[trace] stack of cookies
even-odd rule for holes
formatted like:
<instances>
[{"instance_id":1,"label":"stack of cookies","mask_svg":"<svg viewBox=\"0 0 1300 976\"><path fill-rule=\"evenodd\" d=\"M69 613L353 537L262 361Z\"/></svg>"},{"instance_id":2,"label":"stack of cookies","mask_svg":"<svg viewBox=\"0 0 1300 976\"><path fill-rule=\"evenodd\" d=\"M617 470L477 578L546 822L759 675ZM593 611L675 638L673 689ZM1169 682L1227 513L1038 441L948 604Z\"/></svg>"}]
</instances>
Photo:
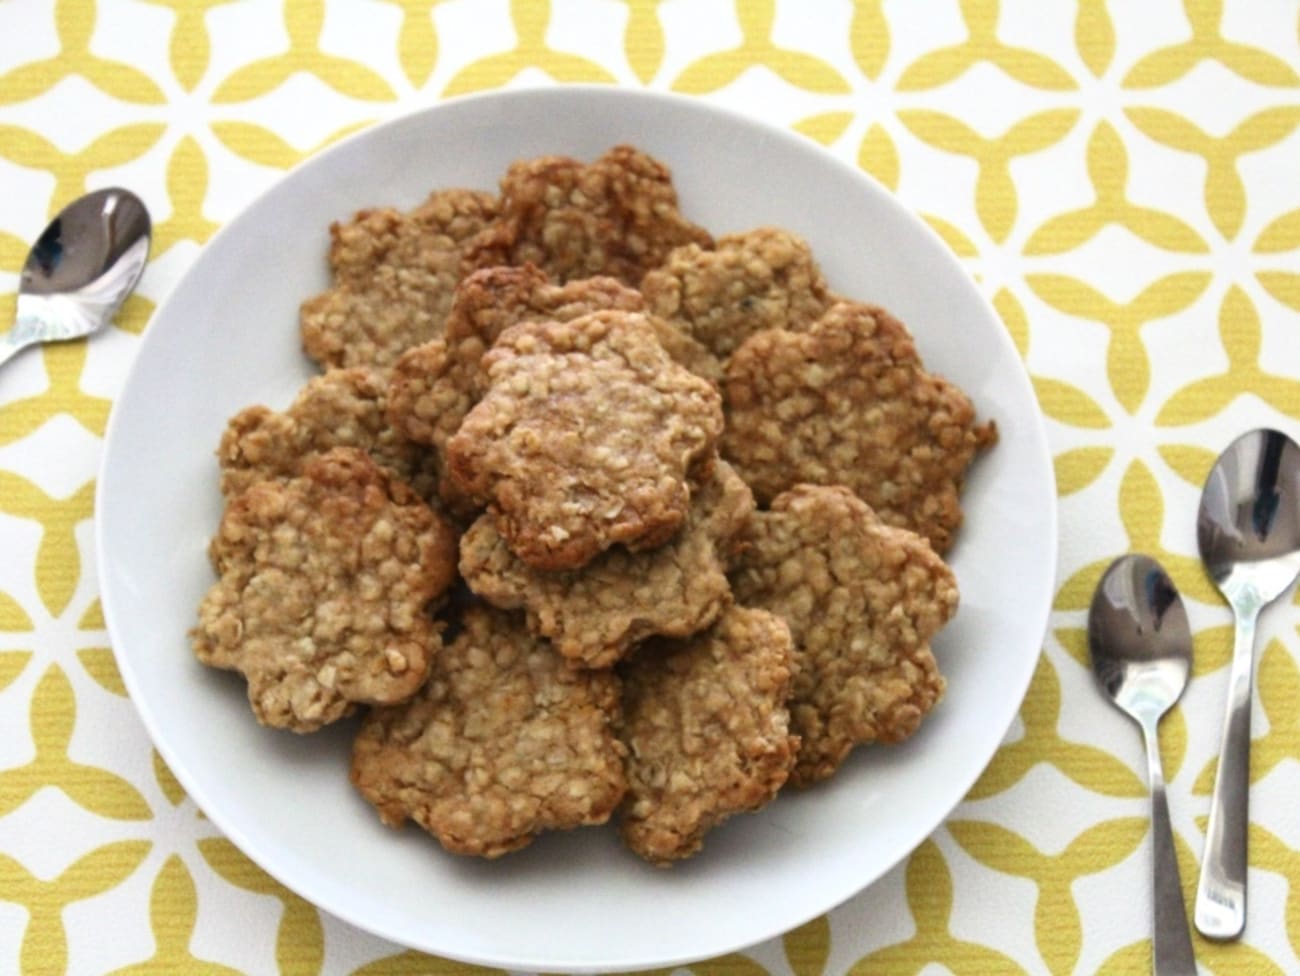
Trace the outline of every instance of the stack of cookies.
<instances>
[{"instance_id":1,"label":"stack of cookies","mask_svg":"<svg viewBox=\"0 0 1300 976\"><path fill-rule=\"evenodd\" d=\"M899 742L912 734L945 690L929 641L957 610L956 580L943 559L961 524L959 493L968 466L997 436L957 387L925 371L906 328L882 309L832 295L803 240L775 227L715 239L681 215L667 169L639 150L618 146L590 165L559 156L523 161L508 169L499 197L468 190L438 191L414 211L372 210L331 229L331 288L302 305L304 349L324 368L283 413L252 406L231 419L218 451L226 510L210 553L219 578L202 603L192 643L201 662L243 673L255 716L266 725L307 733L366 707L353 750L352 781L388 825L414 820L453 852L493 857L526 845L541 831L603 823L617 812L626 844L653 864L668 865L699 850L706 832L733 814L765 806L787 782L804 788L832 775L855 745Z\"/></svg>"}]
</instances>

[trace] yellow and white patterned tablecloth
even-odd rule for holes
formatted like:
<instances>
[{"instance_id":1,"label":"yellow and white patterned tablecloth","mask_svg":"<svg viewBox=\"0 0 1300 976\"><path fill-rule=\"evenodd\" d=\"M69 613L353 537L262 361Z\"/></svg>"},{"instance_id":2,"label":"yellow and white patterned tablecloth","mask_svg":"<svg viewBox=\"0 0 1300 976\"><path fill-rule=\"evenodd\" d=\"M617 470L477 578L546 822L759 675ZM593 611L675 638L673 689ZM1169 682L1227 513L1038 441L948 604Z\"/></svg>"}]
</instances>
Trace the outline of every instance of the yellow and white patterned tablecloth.
<instances>
[{"instance_id":1,"label":"yellow and white patterned tablecloth","mask_svg":"<svg viewBox=\"0 0 1300 976\"><path fill-rule=\"evenodd\" d=\"M456 94L506 86L592 81L689 93L804 133L875 176L940 231L997 308L1023 357L1047 419L1060 494L1061 544L1055 605L1036 675L1019 717L991 766L945 825L904 863L859 897L776 941L690 968L697 974L1138 973L1149 969L1148 816L1139 734L1093 688L1082 627L1092 586L1111 557L1139 549L1161 557L1188 599L1197 649L1193 684L1162 728L1175 829L1189 900L1202 841L1230 651L1229 613L1197 564L1192 513L1214 452L1244 428L1267 424L1300 434L1300 15L1293 0L783 0L287 0L0 0L0 321L8 323L26 246L55 210L87 188L123 184L143 195L158 221L153 257L139 290L107 335L26 353L0 372L0 973L469 973L473 968L404 951L327 917L265 876L205 821L152 750L117 675L96 592L92 547L93 490L107 415L153 311L213 232L284 171L343 132ZM1300 974L1300 615L1291 594L1263 617L1252 770L1250 923L1241 944L1196 944L1203 972Z\"/></svg>"}]
</instances>

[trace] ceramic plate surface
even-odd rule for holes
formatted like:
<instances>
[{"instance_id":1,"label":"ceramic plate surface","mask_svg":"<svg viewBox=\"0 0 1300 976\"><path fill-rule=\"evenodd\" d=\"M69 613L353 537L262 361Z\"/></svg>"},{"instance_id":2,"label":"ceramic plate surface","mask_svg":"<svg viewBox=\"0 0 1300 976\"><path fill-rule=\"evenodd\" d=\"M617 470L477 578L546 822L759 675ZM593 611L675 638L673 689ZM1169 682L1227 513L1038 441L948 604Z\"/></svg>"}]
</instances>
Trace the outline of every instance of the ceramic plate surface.
<instances>
[{"instance_id":1,"label":"ceramic plate surface","mask_svg":"<svg viewBox=\"0 0 1300 976\"><path fill-rule=\"evenodd\" d=\"M884 189L809 141L695 101L614 89L558 88L515 91L448 102L355 135L294 170L215 236L152 320L110 422L97 498L97 545L104 608L121 673L157 748L195 802L254 861L300 895L360 928L431 953L519 970L628 970L708 957L765 940L826 911L877 879L940 825L988 763L1023 699L1040 649L1053 587L1056 539L1053 474L1040 414L1017 353L993 311L939 239ZM957 382L1000 428L1001 443L977 464L965 492L966 524L951 557L961 588L961 610L935 643L950 689L917 736L900 747L860 750L834 780L807 792L784 795L759 814L737 818L710 835L702 855L669 871L653 869L623 849L612 827L545 836L527 850L490 863L453 857L413 826L397 833L384 827L346 779L351 723L306 738L260 728L247 707L242 680L198 665L185 638L212 577L205 550L221 511L213 452L228 417L255 401L283 409L314 370L299 348L298 303L326 286L327 225L367 205L413 206L435 187L492 188L511 161L553 152L591 159L619 141L634 143L670 164L685 214L717 235L772 223L807 237L836 292L886 305L911 327L928 368Z\"/></svg>"}]
</instances>

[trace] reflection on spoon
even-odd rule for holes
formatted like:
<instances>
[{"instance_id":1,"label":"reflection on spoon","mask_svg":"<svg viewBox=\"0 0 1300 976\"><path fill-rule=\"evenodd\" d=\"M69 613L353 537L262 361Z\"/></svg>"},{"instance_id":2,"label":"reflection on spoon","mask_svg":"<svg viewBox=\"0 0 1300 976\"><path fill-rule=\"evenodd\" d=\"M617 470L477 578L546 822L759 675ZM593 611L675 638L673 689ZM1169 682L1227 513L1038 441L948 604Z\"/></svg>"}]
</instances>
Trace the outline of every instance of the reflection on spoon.
<instances>
[{"instance_id":1,"label":"reflection on spoon","mask_svg":"<svg viewBox=\"0 0 1300 976\"><path fill-rule=\"evenodd\" d=\"M1154 934L1153 938L1153 968L1156 976L1195 976L1196 969L1167 804L1164 778L1157 738L1158 721L1181 696L1191 671L1192 641L1186 613L1177 589L1159 564L1145 555L1130 555L1117 559L1106 571L1095 592L1088 616L1088 643L1094 673L1102 689L1118 708L1130 715L1142 727L1146 748L1152 804Z\"/></svg>"},{"instance_id":2,"label":"reflection on spoon","mask_svg":"<svg viewBox=\"0 0 1300 976\"><path fill-rule=\"evenodd\" d=\"M111 319L138 282L148 256L152 230L149 214L140 199L125 189L98 190L75 200L54 218L31 249L21 273L15 324L0 336L0 364L31 344L79 338L93 333Z\"/></svg>"},{"instance_id":3,"label":"reflection on spoon","mask_svg":"<svg viewBox=\"0 0 1300 976\"><path fill-rule=\"evenodd\" d=\"M1198 545L1206 569L1233 608L1236 622L1228 701L1194 914L1196 928L1209 939L1235 939L1243 933L1246 916L1247 851L1250 733L1255 626L1261 609L1279 597L1300 574L1300 446L1280 431L1264 429L1247 432L1230 444L1215 464L1203 490L1197 525Z\"/></svg>"}]
</instances>

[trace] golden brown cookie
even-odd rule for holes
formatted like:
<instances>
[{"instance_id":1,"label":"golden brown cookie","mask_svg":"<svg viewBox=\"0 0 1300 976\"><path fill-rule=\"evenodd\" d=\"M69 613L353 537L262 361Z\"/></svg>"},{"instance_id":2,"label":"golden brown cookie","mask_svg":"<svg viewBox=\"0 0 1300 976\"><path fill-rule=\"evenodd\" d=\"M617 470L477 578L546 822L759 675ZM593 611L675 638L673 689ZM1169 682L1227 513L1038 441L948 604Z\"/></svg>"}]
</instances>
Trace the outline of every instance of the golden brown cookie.
<instances>
[{"instance_id":1,"label":"golden brown cookie","mask_svg":"<svg viewBox=\"0 0 1300 976\"><path fill-rule=\"evenodd\" d=\"M796 677L790 703L793 730L803 739L791 782L804 787L831 775L855 745L875 742L896 743L912 735L945 690L929 641L956 612L959 594L953 573L921 536L885 524L858 498L844 487L800 486L775 498L769 511L754 515L732 581L735 598L742 604L764 608L786 620L794 641Z\"/></svg>"},{"instance_id":2,"label":"golden brown cookie","mask_svg":"<svg viewBox=\"0 0 1300 976\"><path fill-rule=\"evenodd\" d=\"M461 279L465 242L486 227L496 214L496 201L491 195L476 191L455 189L436 192L409 214L390 208L360 211L351 222L332 224L329 260L334 284L327 290L302 303L300 325L305 352L325 368L356 366L391 366L405 349L441 335L456 283Z\"/></svg>"},{"instance_id":3,"label":"golden brown cookie","mask_svg":"<svg viewBox=\"0 0 1300 976\"><path fill-rule=\"evenodd\" d=\"M437 484L437 457L425 446L412 442L390 426L386 418L389 383L387 371L358 367L331 371L310 380L283 414L260 405L246 408L230 420L217 452L221 470L221 490L228 498L237 495L259 480L296 475L303 460L337 446L355 447L366 451L375 462L412 486L424 498L434 498Z\"/></svg>"},{"instance_id":4,"label":"golden brown cookie","mask_svg":"<svg viewBox=\"0 0 1300 976\"><path fill-rule=\"evenodd\" d=\"M790 733L786 703L791 681L792 647L789 632L783 620L765 611L734 606L727 610L712 628L684 641L655 639L646 643L621 669L624 685L621 736L627 747L628 794L621 811L621 833L631 850L661 867L698 852L706 832L736 813L757 810L771 800L788 778L798 746L798 738Z\"/></svg>"},{"instance_id":5,"label":"golden brown cookie","mask_svg":"<svg viewBox=\"0 0 1300 976\"><path fill-rule=\"evenodd\" d=\"M565 322L527 322L506 330L482 361L489 388L447 444L448 469L461 491L490 507L498 531L515 554L534 569L575 569L618 542L636 550L664 544L680 528L690 504L689 474L711 457L723 423L717 389L669 359L643 315L605 310Z\"/></svg>"},{"instance_id":6,"label":"golden brown cookie","mask_svg":"<svg viewBox=\"0 0 1300 976\"><path fill-rule=\"evenodd\" d=\"M727 365L723 389L728 411L722 453L748 482L761 506L797 483L842 484L852 489L887 522L925 534L939 553L949 550L962 518L959 495L964 476L976 453L997 440L993 422L977 423L972 403L955 385L925 371L907 329L882 308L841 301L804 333L770 330L755 334L738 348Z\"/></svg>"},{"instance_id":7,"label":"golden brown cookie","mask_svg":"<svg viewBox=\"0 0 1300 976\"><path fill-rule=\"evenodd\" d=\"M677 196L667 167L641 151L628 146L615 146L589 165L563 156L546 156L514 163L501 181L501 217L482 232L469 248L468 261L475 268L533 263L559 282L605 274L635 287L648 269L658 266L673 248L689 243L710 244L709 233L686 220L679 212Z\"/></svg>"},{"instance_id":8,"label":"golden brown cookie","mask_svg":"<svg viewBox=\"0 0 1300 976\"><path fill-rule=\"evenodd\" d=\"M527 321L567 321L602 309L643 310L642 295L609 277L582 278L558 286L536 267L487 267L468 276L457 287L444 337L405 351L393 370L387 413L389 423L409 440L433 446L441 463L448 439L456 432L467 413L481 397L487 381L480 368L481 358L506 328ZM721 379L721 366L702 346L661 320L652 317L651 324L666 352L684 366L716 383ZM461 516L472 517L478 508L458 490L450 479L444 478L440 485L443 501Z\"/></svg>"},{"instance_id":9,"label":"golden brown cookie","mask_svg":"<svg viewBox=\"0 0 1300 976\"><path fill-rule=\"evenodd\" d=\"M512 553L496 530L492 516L482 516L461 539L460 573L474 592L500 608L526 610L531 631L548 638L571 663L589 667L606 667L623 657L635 643L655 634L683 638L710 625L730 602L730 588L725 575L738 537L755 507L750 490L725 462L717 462L710 477L694 493L690 513L681 531L663 546L636 554L620 546L610 548L579 569L566 571L533 570Z\"/></svg>"},{"instance_id":10,"label":"golden brown cookie","mask_svg":"<svg viewBox=\"0 0 1300 976\"><path fill-rule=\"evenodd\" d=\"M723 366L721 361L701 343L677 326L657 315L647 314L647 319L655 333L656 337L670 358L696 375L720 387L723 376Z\"/></svg>"},{"instance_id":11,"label":"golden brown cookie","mask_svg":"<svg viewBox=\"0 0 1300 976\"><path fill-rule=\"evenodd\" d=\"M828 309L833 299L808 246L800 237L778 228L762 227L748 232L721 237L713 249L690 244L671 252L662 266L648 272L640 285L649 310L694 339L723 361L748 337L765 329L805 330Z\"/></svg>"},{"instance_id":12,"label":"golden brown cookie","mask_svg":"<svg viewBox=\"0 0 1300 976\"><path fill-rule=\"evenodd\" d=\"M417 697L404 705L371 710L354 744L351 780L388 826L399 826L409 818L434 835L448 851L491 858L525 846L540 832L605 822L624 794L623 749L611 730L619 702L619 682L612 672L571 670L546 643L530 635L519 617L479 604L465 609L461 632L437 657L429 682Z\"/></svg>"},{"instance_id":13,"label":"golden brown cookie","mask_svg":"<svg viewBox=\"0 0 1300 976\"><path fill-rule=\"evenodd\" d=\"M207 665L240 672L247 678L249 699L258 720L264 724L305 733L351 713L356 703L393 703L409 698L423 683L441 640L427 609L454 579L456 540L448 528L405 484L392 478L357 448L337 448L305 461L296 477L258 482L229 502L210 551L219 579L203 599L191 641L197 657Z\"/></svg>"},{"instance_id":14,"label":"golden brown cookie","mask_svg":"<svg viewBox=\"0 0 1300 976\"><path fill-rule=\"evenodd\" d=\"M480 378L480 360L507 328L526 321L568 321L589 313L606 309L641 310L644 304L640 294L610 278L583 279L563 285L554 285L544 273L532 266L496 267L479 270L466 277L457 287L444 338L409 350L399 358L394 373L388 411L388 422L412 440L442 449L481 395L486 381Z\"/></svg>"}]
</instances>

